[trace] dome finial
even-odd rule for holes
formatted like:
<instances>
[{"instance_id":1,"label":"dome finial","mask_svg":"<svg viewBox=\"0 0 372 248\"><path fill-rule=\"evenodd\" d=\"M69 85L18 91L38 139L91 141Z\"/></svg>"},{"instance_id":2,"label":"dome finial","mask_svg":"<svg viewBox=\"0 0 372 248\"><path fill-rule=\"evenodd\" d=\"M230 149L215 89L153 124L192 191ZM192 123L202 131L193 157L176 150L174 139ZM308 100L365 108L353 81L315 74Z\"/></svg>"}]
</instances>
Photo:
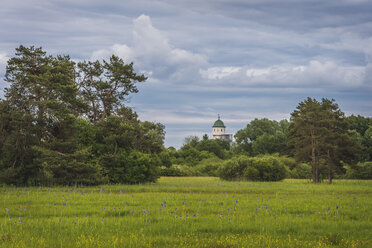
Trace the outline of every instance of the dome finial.
<instances>
[{"instance_id":1,"label":"dome finial","mask_svg":"<svg viewBox=\"0 0 372 248\"><path fill-rule=\"evenodd\" d=\"M218 120L220 120L220 114L218 114Z\"/></svg>"}]
</instances>

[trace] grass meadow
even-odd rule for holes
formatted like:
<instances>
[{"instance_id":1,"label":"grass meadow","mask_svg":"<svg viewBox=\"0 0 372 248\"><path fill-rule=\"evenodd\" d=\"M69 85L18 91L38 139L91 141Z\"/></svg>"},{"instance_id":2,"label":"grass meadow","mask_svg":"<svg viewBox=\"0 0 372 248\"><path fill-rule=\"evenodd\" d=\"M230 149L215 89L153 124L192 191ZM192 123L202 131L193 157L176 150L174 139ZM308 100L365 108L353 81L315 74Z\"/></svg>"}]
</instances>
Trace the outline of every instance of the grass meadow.
<instances>
[{"instance_id":1,"label":"grass meadow","mask_svg":"<svg viewBox=\"0 0 372 248\"><path fill-rule=\"evenodd\" d=\"M152 247L372 247L372 181L335 180L331 186L325 183L314 185L305 180L285 180L281 182L228 182L212 177L159 178L157 183L141 185L109 185L97 187L31 187L21 188L4 186L0 188L0 247Z\"/></svg>"}]
</instances>

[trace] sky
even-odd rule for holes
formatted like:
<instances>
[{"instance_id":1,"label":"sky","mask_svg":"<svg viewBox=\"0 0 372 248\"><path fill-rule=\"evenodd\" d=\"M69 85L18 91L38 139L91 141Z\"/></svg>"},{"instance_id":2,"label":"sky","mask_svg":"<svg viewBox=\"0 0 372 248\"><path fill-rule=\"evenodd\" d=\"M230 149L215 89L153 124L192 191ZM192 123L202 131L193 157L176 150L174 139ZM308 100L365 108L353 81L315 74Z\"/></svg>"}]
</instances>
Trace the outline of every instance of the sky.
<instances>
[{"instance_id":1,"label":"sky","mask_svg":"<svg viewBox=\"0 0 372 248\"><path fill-rule=\"evenodd\" d=\"M104 0L0 0L0 98L8 85L4 80L7 60L13 56L18 45L42 47L50 55L69 55L75 61L108 59L113 53L128 62L134 62L135 71L149 77L146 82L138 84L139 93L131 95L125 104L134 108L142 121L160 122L166 126L165 146L181 147L185 137L192 135L200 137L204 134L211 136L212 126L219 113L227 128L226 132L234 134L256 118L267 118L273 120L288 119L299 103L309 97L335 99L341 110L347 115L361 115L372 118L372 0L366 0L192 0L128 0L122 1Z\"/></svg>"}]
</instances>

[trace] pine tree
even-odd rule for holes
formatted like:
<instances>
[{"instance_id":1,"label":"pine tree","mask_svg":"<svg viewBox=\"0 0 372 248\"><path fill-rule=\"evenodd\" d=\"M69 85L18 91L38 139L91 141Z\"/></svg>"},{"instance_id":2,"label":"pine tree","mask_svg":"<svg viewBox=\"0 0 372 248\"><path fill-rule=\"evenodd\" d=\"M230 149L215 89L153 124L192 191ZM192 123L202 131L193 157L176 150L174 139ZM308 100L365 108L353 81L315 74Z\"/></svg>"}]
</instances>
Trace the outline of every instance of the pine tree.
<instances>
[{"instance_id":1,"label":"pine tree","mask_svg":"<svg viewBox=\"0 0 372 248\"><path fill-rule=\"evenodd\" d=\"M90 107L88 114L93 123L104 119L113 114L119 109L124 106L123 103L128 95L131 93L137 93L138 91L136 83L145 81L147 78L143 75L138 75L134 72L133 63L125 64L123 60L116 56L112 55L109 61L103 61L103 63L96 61L95 62L85 61L78 64L78 71L77 76L80 93L81 96Z\"/></svg>"},{"instance_id":2,"label":"pine tree","mask_svg":"<svg viewBox=\"0 0 372 248\"><path fill-rule=\"evenodd\" d=\"M319 183L320 172L322 162L326 164L329 184L331 184L334 172L342 167L342 162L352 162L355 160L358 148L353 135L348 130L344 114L339 108L334 100L323 99L319 103L316 99L308 98L299 104L296 109L291 115L291 120L289 136L289 141L295 156L298 161L311 162L312 168L312 179L314 183Z\"/></svg>"}]
</instances>

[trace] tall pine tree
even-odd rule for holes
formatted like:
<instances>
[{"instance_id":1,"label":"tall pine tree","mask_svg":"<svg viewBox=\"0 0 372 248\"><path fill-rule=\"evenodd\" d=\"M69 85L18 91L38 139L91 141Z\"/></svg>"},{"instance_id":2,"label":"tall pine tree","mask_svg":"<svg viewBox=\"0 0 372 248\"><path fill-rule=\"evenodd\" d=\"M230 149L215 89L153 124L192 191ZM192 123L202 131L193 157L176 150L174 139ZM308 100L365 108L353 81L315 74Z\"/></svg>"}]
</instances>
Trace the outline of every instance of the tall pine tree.
<instances>
[{"instance_id":1,"label":"tall pine tree","mask_svg":"<svg viewBox=\"0 0 372 248\"><path fill-rule=\"evenodd\" d=\"M342 162L354 162L358 149L358 147L353 135L348 130L344 114L339 108L334 100L323 99L319 103L316 99L308 98L299 104L296 109L291 115L291 120L289 136L289 143L297 160L305 162L311 162L312 170L312 179L314 183L318 183L320 179L322 165L327 167L327 174L329 182L331 184L334 172L342 167Z\"/></svg>"}]
</instances>

